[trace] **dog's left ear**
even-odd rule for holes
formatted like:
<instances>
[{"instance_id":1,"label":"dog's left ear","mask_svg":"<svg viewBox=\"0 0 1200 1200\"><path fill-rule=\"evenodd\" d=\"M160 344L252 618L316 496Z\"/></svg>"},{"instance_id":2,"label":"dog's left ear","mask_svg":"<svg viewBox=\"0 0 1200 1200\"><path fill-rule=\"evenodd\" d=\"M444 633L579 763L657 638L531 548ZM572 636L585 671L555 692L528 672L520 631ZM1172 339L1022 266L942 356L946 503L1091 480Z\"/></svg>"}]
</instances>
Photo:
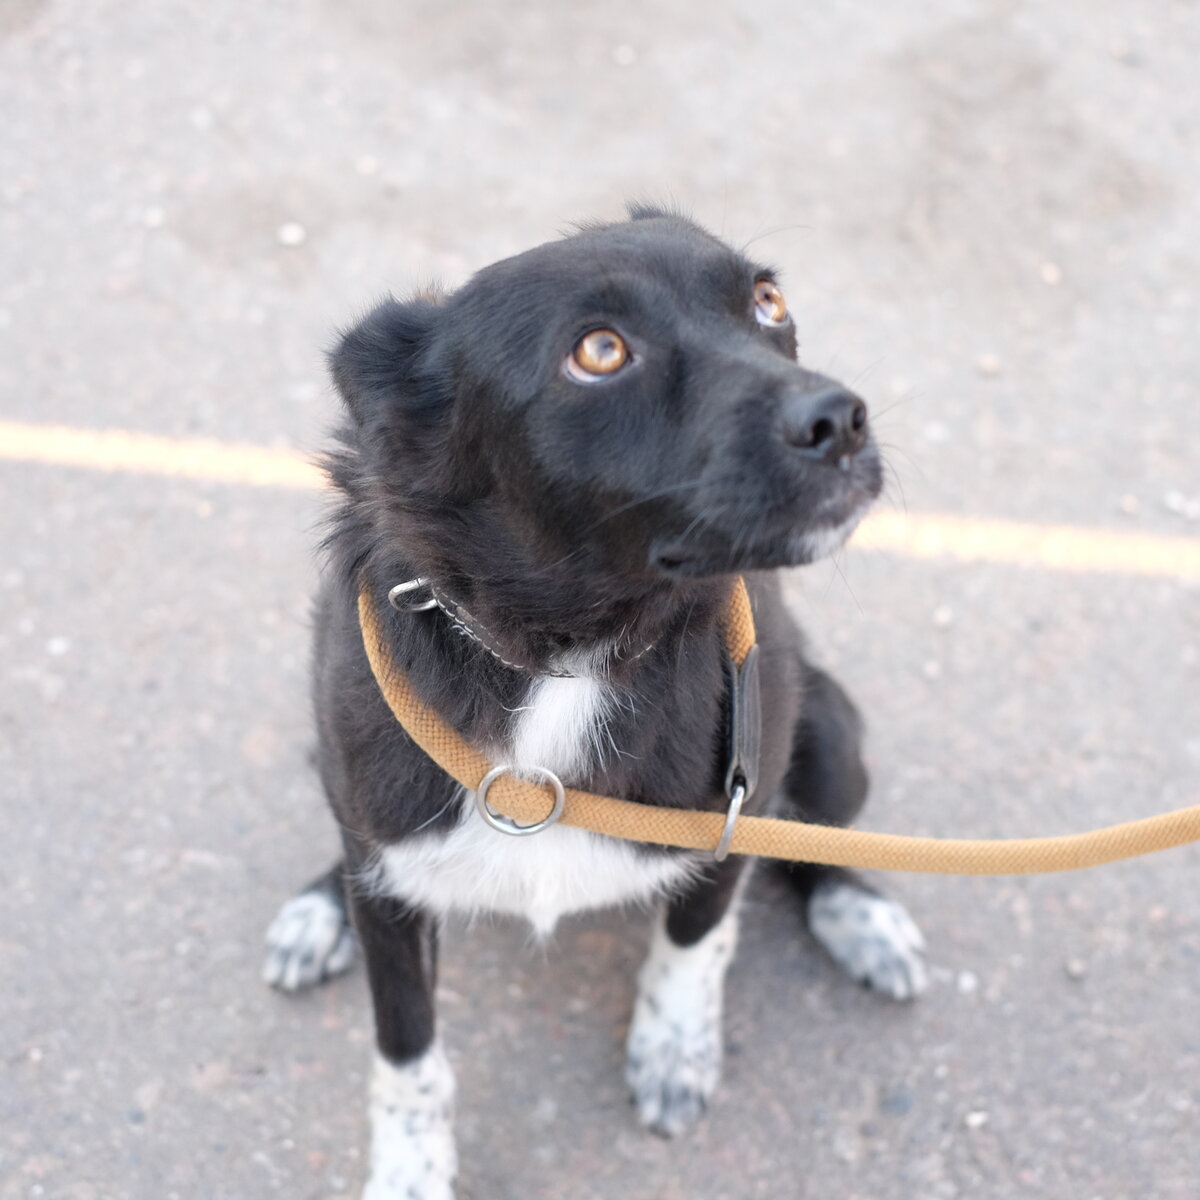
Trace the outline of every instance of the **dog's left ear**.
<instances>
[{"instance_id":1,"label":"dog's left ear","mask_svg":"<svg viewBox=\"0 0 1200 1200\"><path fill-rule=\"evenodd\" d=\"M426 367L442 300L441 295L425 293L405 303L390 297L344 334L328 358L333 379L355 424L366 432L397 421L406 424L428 425L445 412L447 401Z\"/></svg>"}]
</instances>

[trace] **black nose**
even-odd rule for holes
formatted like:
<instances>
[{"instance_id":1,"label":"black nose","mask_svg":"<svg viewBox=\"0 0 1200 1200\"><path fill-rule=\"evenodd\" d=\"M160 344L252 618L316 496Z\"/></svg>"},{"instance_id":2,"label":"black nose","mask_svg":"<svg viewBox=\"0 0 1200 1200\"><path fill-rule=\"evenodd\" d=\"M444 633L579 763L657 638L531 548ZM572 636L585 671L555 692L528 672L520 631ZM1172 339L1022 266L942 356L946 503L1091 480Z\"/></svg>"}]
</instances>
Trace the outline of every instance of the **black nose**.
<instances>
[{"instance_id":1,"label":"black nose","mask_svg":"<svg viewBox=\"0 0 1200 1200\"><path fill-rule=\"evenodd\" d=\"M783 403L782 430L784 439L788 444L807 456L833 462L856 453L866 444L868 433L868 416L866 406L860 398L840 386L832 385L817 391L792 394Z\"/></svg>"}]
</instances>

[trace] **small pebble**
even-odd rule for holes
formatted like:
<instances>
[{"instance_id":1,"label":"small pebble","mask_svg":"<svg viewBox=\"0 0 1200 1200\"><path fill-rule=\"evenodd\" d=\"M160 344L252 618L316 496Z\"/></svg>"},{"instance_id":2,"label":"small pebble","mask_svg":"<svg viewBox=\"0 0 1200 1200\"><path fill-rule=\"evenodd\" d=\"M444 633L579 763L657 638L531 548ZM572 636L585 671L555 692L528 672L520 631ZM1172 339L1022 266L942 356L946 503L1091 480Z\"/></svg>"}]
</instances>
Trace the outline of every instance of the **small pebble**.
<instances>
[{"instance_id":1,"label":"small pebble","mask_svg":"<svg viewBox=\"0 0 1200 1200\"><path fill-rule=\"evenodd\" d=\"M165 215L163 209L157 206L150 206L145 209L142 214L142 222L145 227L149 229L157 229L163 226L165 219Z\"/></svg>"},{"instance_id":2,"label":"small pebble","mask_svg":"<svg viewBox=\"0 0 1200 1200\"><path fill-rule=\"evenodd\" d=\"M952 608L947 605L939 605L934 611L932 617L934 626L941 629L945 629L954 624L955 618L955 614Z\"/></svg>"},{"instance_id":3,"label":"small pebble","mask_svg":"<svg viewBox=\"0 0 1200 1200\"><path fill-rule=\"evenodd\" d=\"M999 356L993 353L985 353L980 355L976 361L976 369L981 376L993 378L1001 374L1002 368L1002 362Z\"/></svg>"},{"instance_id":4,"label":"small pebble","mask_svg":"<svg viewBox=\"0 0 1200 1200\"><path fill-rule=\"evenodd\" d=\"M622 67L628 67L633 65L637 59L637 53L634 47L628 44L621 44L614 48L612 55L615 64Z\"/></svg>"},{"instance_id":5,"label":"small pebble","mask_svg":"<svg viewBox=\"0 0 1200 1200\"><path fill-rule=\"evenodd\" d=\"M977 975L970 971L963 971L958 974L957 985L959 993L966 995L975 993L978 989L979 985L979 980Z\"/></svg>"},{"instance_id":6,"label":"small pebble","mask_svg":"<svg viewBox=\"0 0 1200 1200\"><path fill-rule=\"evenodd\" d=\"M941 664L935 660L930 660L923 663L922 672L925 677L930 680L935 680L941 677L942 671Z\"/></svg>"},{"instance_id":7,"label":"small pebble","mask_svg":"<svg viewBox=\"0 0 1200 1200\"><path fill-rule=\"evenodd\" d=\"M69 638L61 636L49 638L45 647L47 653L54 657L63 657L69 650L71 645Z\"/></svg>"},{"instance_id":8,"label":"small pebble","mask_svg":"<svg viewBox=\"0 0 1200 1200\"><path fill-rule=\"evenodd\" d=\"M989 1115L986 1111L976 1110L966 1114L965 1121L967 1128L974 1130L982 1129L989 1122Z\"/></svg>"},{"instance_id":9,"label":"small pebble","mask_svg":"<svg viewBox=\"0 0 1200 1200\"><path fill-rule=\"evenodd\" d=\"M1078 958L1072 958L1065 959L1064 968L1068 978L1078 981L1082 979L1086 976L1088 968L1086 962Z\"/></svg>"},{"instance_id":10,"label":"small pebble","mask_svg":"<svg viewBox=\"0 0 1200 1200\"><path fill-rule=\"evenodd\" d=\"M285 247L296 247L302 245L307 240L307 232L304 226L297 222L291 221L280 225L276 234L278 242Z\"/></svg>"},{"instance_id":11,"label":"small pebble","mask_svg":"<svg viewBox=\"0 0 1200 1200\"><path fill-rule=\"evenodd\" d=\"M360 175L369 176L376 174L379 168L379 162L377 158L369 154L365 154L358 157L355 163L355 169Z\"/></svg>"},{"instance_id":12,"label":"small pebble","mask_svg":"<svg viewBox=\"0 0 1200 1200\"><path fill-rule=\"evenodd\" d=\"M1188 497L1178 490L1173 490L1166 493L1163 499L1164 507L1169 511L1190 521L1200 520L1200 496L1194 497Z\"/></svg>"},{"instance_id":13,"label":"small pebble","mask_svg":"<svg viewBox=\"0 0 1200 1200\"><path fill-rule=\"evenodd\" d=\"M1132 516L1137 515L1140 510L1140 504L1138 498L1132 494L1125 494L1120 499L1118 503L1118 508L1121 513L1125 515Z\"/></svg>"},{"instance_id":14,"label":"small pebble","mask_svg":"<svg viewBox=\"0 0 1200 1200\"><path fill-rule=\"evenodd\" d=\"M1061 268L1056 264L1052 262L1046 262L1041 265L1040 271L1040 275L1044 283L1051 286L1055 286L1062 282L1063 274Z\"/></svg>"}]
</instances>

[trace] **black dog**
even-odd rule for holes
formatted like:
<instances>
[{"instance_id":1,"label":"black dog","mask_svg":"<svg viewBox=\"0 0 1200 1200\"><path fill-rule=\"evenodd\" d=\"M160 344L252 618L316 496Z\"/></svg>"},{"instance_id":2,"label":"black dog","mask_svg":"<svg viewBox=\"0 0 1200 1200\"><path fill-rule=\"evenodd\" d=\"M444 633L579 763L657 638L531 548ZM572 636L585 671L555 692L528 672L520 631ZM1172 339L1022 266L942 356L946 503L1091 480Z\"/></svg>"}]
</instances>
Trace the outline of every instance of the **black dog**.
<instances>
[{"instance_id":1,"label":"black dog","mask_svg":"<svg viewBox=\"0 0 1200 1200\"><path fill-rule=\"evenodd\" d=\"M530 837L506 837L480 819L470 797L411 743L384 703L364 656L356 605L362 588L380 611L393 657L421 698L496 764L645 804L724 809L730 693L720 626L736 574L748 572L761 650L762 733L757 786L745 809L843 825L859 811L866 793L858 714L835 682L807 662L768 568L809 562L841 546L880 489L881 468L862 401L839 384L797 366L795 329L773 276L680 216L635 207L630 222L596 226L487 268L450 297L384 302L340 340L331 367L350 416L328 468L342 495L317 615L314 681L321 777L344 836L344 862L285 906L270 931L266 979L285 990L309 986L346 968L361 945L374 1001L378 1052L371 1090L372 1150L369 1200L451 1197L456 1161L450 1117L454 1080L434 1031L435 939L439 920L448 910L517 913L547 931L564 912L664 895L664 911L641 980L629 1037L627 1077L644 1124L674 1134L698 1118L720 1075L722 978L734 950L740 859L636 846L558 825ZM816 937L854 977L899 1000L914 996L924 984L920 936L905 912L844 871L802 865L789 871ZM401 601L402 612L386 606L394 585L417 580Z\"/></svg>"}]
</instances>

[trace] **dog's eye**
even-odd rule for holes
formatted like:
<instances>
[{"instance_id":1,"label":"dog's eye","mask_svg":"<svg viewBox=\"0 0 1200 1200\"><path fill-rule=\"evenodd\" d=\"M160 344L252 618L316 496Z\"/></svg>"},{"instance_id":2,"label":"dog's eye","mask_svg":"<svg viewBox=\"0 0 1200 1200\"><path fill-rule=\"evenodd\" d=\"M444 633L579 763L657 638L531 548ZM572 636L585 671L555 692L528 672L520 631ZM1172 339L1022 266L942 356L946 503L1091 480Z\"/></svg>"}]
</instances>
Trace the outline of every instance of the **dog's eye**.
<instances>
[{"instance_id":1,"label":"dog's eye","mask_svg":"<svg viewBox=\"0 0 1200 1200\"><path fill-rule=\"evenodd\" d=\"M766 279L757 281L754 287L755 315L760 323L769 326L778 326L784 324L788 317L787 305L779 288L772 282Z\"/></svg>"},{"instance_id":2,"label":"dog's eye","mask_svg":"<svg viewBox=\"0 0 1200 1200\"><path fill-rule=\"evenodd\" d=\"M613 373L622 367L630 357L626 342L612 329L596 329L583 336L576 344L565 365L568 374L577 381L587 382Z\"/></svg>"}]
</instances>

